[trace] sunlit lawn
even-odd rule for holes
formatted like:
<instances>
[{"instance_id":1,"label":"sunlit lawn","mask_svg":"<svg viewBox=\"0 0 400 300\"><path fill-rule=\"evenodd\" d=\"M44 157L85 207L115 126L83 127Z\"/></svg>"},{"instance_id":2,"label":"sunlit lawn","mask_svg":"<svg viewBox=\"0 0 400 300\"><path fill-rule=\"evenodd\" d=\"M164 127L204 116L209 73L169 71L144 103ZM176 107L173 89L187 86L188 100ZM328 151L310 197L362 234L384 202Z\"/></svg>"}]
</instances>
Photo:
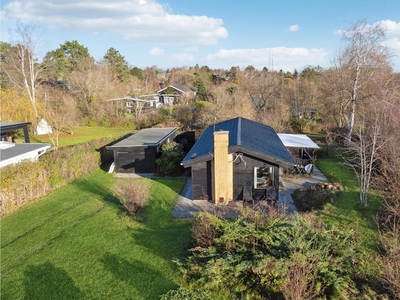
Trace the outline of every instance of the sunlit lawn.
<instances>
[{"instance_id":1,"label":"sunlit lawn","mask_svg":"<svg viewBox=\"0 0 400 300\"><path fill-rule=\"evenodd\" d=\"M116 179L110 174L99 170L52 193L48 196L6 217L1 220L1 299L158 299L160 295L176 287L179 281L179 275L172 262L173 257L182 249L190 238L190 225L188 221L172 220L171 214L178 195L184 184L184 179L131 179L151 181L151 191L150 204L140 217L134 218L127 216L111 192L112 184Z\"/></svg>"},{"instance_id":2,"label":"sunlit lawn","mask_svg":"<svg viewBox=\"0 0 400 300\"><path fill-rule=\"evenodd\" d=\"M372 190L368 199L368 207L363 209L359 209L359 193L358 182L353 171L342 164L342 160L337 157L317 159L317 166L328 178L332 182L337 182L341 184L343 188L339 200L325 208L321 213L321 217L326 221L335 223L342 228L355 231L360 243L363 257L360 268L364 272L366 276L376 275L379 259L377 258L378 234L378 230L375 218L378 212L380 205L377 191Z\"/></svg>"},{"instance_id":3,"label":"sunlit lawn","mask_svg":"<svg viewBox=\"0 0 400 300\"><path fill-rule=\"evenodd\" d=\"M73 134L71 134L67 131L60 133L59 138L59 147L63 147L88 142L88 141L104 137L113 136L117 138L129 133L133 133L133 130L126 128L114 128L92 127L73 127ZM34 135L30 137L32 143L52 143L50 139L47 135Z\"/></svg>"}]
</instances>

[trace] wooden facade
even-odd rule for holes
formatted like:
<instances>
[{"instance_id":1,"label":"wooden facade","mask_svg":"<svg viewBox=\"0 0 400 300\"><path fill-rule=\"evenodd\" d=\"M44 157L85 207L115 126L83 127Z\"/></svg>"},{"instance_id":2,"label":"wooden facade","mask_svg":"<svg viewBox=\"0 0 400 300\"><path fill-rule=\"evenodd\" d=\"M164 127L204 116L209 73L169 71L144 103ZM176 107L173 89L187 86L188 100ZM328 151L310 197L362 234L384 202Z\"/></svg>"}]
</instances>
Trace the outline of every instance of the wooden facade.
<instances>
[{"instance_id":1,"label":"wooden facade","mask_svg":"<svg viewBox=\"0 0 400 300\"><path fill-rule=\"evenodd\" d=\"M240 162L233 162L233 200L245 200L243 192L246 187L250 187L252 192L253 200L271 200L273 201L278 200L279 190L279 166L273 163L255 158L244 154ZM192 185L192 196L194 200L211 200L213 194L212 187L212 180L211 161L212 160L196 164L191 167ZM255 178L254 169L257 167L272 167L274 176L273 185L260 188L255 187Z\"/></svg>"},{"instance_id":2,"label":"wooden facade","mask_svg":"<svg viewBox=\"0 0 400 300\"><path fill-rule=\"evenodd\" d=\"M148 129L144 129L133 135L111 146L106 147L107 150L112 150L114 155L114 169L116 173L154 173L156 170L156 160L161 154L161 148L163 144L174 141L178 128L150 128Z\"/></svg>"},{"instance_id":3,"label":"wooden facade","mask_svg":"<svg viewBox=\"0 0 400 300\"><path fill-rule=\"evenodd\" d=\"M254 200L262 200L277 201L279 196L279 174L280 168L291 168L296 163L274 130L269 126L243 118L237 117L208 127L182 161L182 165L186 168L191 168L192 182L192 200L209 200L219 205L226 205L229 201ZM217 134L228 134L228 142L226 146L226 159L219 154L220 150L219 139L215 139ZM217 181L224 184L228 196L220 196L224 193L212 190ZM223 160L227 162L228 166L221 168L215 167L216 164L224 166ZM229 197L228 201L221 202L222 197Z\"/></svg>"},{"instance_id":4,"label":"wooden facade","mask_svg":"<svg viewBox=\"0 0 400 300\"><path fill-rule=\"evenodd\" d=\"M154 173L156 169L156 165L155 161L160 155L158 147L151 147L147 148L141 147L137 147L133 148L127 148L129 149L120 148L114 149L114 155L115 173Z\"/></svg>"}]
</instances>

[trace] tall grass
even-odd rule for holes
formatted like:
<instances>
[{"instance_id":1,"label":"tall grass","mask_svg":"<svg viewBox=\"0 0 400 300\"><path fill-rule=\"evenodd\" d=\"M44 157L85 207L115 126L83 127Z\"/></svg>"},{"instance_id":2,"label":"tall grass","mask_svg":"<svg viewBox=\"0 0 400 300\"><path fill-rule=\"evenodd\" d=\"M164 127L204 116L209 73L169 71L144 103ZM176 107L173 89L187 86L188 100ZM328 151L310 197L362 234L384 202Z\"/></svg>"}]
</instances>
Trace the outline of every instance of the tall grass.
<instances>
[{"instance_id":1,"label":"tall grass","mask_svg":"<svg viewBox=\"0 0 400 300\"><path fill-rule=\"evenodd\" d=\"M150 200L142 215L133 218L128 216L112 192L112 187L116 179L111 175L99 170L53 192L48 196L1 219L1 294L3 299L158 299L160 295L178 286L179 276L170 260L183 248L190 235L190 222L173 220L171 216L177 197L184 183L183 179L146 179L150 185Z\"/></svg>"}]
</instances>

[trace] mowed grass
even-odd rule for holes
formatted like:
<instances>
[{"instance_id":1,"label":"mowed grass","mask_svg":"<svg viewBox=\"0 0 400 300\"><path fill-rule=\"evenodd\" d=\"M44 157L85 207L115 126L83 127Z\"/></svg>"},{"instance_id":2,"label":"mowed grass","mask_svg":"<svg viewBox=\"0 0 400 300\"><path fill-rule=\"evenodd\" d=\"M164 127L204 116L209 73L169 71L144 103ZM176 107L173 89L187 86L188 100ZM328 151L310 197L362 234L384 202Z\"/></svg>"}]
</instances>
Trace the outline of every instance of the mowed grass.
<instances>
[{"instance_id":1,"label":"mowed grass","mask_svg":"<svg viewBox=\"0 0 400 300\"><path fill-rule=\"evenodd\" d=\"M82 126L78 127L73 127L73 135L68 132L61 132L59 136L59 147L64 147L84 143L96 139L109 136L111 137L115 136L116 138L120 137L129 133L133 133L133 130L126 128L114 128L92 127L87 127ZM52 143L47 135L32 135L31 138L31 143ZM22 142L23 138L19 141Z\"/></svg>"},{"instance_id":2,"label":"mowed grass","mask_svg":"<svg viewBox=\"0 0 400 300\"><path fill-rule=\"evenodd\" d=\"M368 208L359 209L359 185L355 173L350 168L343 165L341 158L333 156L329 158L317 159L317 167L326 175L331 182L337 182L341 184L343 190L338 201L335 201L332 205L328 205L320 214L324 221L337 224L342 229L354 231L360 244L362 258L360 268L364 276L373 276L378 275L379 265L379 259L377 250L378 244L378 228L375 220L379 210L380 204L378 192L371 189L368 199Z\"/></svg>"},{"instance_id":3,"label":"mowed grass","mask_svg":"<svg viewBox=\"0 0 400 300\"><path fill-rule=\"evenodd\" d=\"M132 180L147 180L151 182L151 190L150 203L139 217L128 217L111 191L113 183L117 179L102 170L98 170L54 192L48 196L6 217L1 220L1 299L159 299L160 295L178 286L180 277L171 260L185 247L191 235L189 221L171 219L171 215L178 195L184 184L184 179L128 179Z\"/></svg>"}]
</instances>

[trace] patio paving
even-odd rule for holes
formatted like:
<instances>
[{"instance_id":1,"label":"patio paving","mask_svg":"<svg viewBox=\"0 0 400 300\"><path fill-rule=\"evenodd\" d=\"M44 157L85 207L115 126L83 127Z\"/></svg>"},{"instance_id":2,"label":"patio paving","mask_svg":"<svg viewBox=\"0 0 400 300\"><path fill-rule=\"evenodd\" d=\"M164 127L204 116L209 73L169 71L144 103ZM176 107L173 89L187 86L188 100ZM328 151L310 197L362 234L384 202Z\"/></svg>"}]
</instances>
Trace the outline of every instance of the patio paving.
<instances>
[{"instance_id":1,"label":"patio paving","mask_svg":"<svg viewBox=\"0 0 400 300\"><path fill-rule=\"evenodd\" d=\"M308 188L322 182L328 182L327 177L314 165L313 175L300 175L291 178L287 177L280 177L280 181L283 185L283 189L279 193L279 197L278 204L282 206L286 206L287 213L293 213L298 211L294 203L292 196L295 190L304 188Z\"/></svg>"},{"instance_id":2,"label":"patio paving","mask_svg":"<svg viewBox=\"0 0 400 300\"><path fill-rule=\"evenodd\" d=\"M180 194L176 205L172 214L172 218L192 218L194 213L205 211L211 212L228 217L232 217L238 214L238 207L228 206L216 206L205 200L192 200L192 189L191 187L192 183L191 178L187 177L185 186ZM290 178L280 177L280 181L283 186L279 194L278 204L283 208L285 207L286 213L291 214L297 211L293 200L292 195L296 189L307 188L312 186L321 182L328 182L328 180L324 174L314 165L314 170L312 175L301 175Z\"/></svg>"}]
</instances>

